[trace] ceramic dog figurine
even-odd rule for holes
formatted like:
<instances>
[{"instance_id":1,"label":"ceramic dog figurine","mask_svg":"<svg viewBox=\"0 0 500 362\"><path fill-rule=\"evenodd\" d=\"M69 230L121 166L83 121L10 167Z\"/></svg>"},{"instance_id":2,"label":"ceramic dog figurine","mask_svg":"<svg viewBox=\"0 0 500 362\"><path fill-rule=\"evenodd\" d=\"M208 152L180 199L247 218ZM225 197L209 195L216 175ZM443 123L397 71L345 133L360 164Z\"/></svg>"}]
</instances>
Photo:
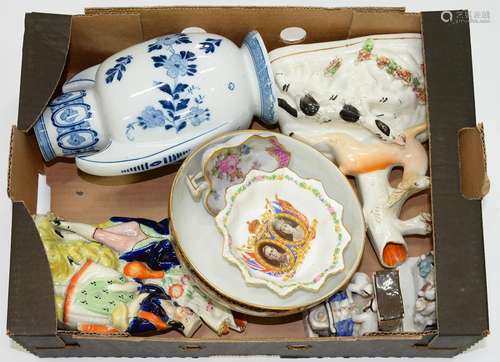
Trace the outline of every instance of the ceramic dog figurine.
<instances>
[{"instance_id":1,"label":"ceramic dog figurine","mask_svg":"<svg viewBox=\"0 0 500 362\"><path fill-rule=\"evenodd\" d=\"M398 218L402 206L406 200L414 194L429 187L427 154L421 143L428 138L425 114L425 92L422 66L421 39L419 34L396 34L350 39L345 41L291 46L273 50L270 55L279 94L279 117L282 132L309 143L335 162L344 173L355 177L362 196L364 214L371 242L383 266L394 267L404 262L408 255L404 236L411 234L427 235L431 230L431 214L423 213L411 219L403 221ZM403 180L394 188L389 184L388 177L392 169L397 166L404 167Z\"/></svg>"},{"instance_id":2,"label":"ceramic dog figurine","mask_svg":"<svg viewBox=\"0 0 500 362\"><path fill-rule=\"evenodd\" d=\"M226 131L248 128L253 117L258 115L266 124L274 124L277 118L275 93L266 49L258 32L250 32L244 40L242 48L238 49L231 41L219 35L204 33L197 29L198 33L184 33L162 36L122 50L102 62L77 74L63 85L63 93L51 101L36 123L34 130L44 159L49 161L57 157L76 157L76 166L87 173L105 176L126 174L144 171L175 162L184 158L192 148L209 138Z\"/></svg>"},{"instance_id":3,"label":"ceramic dog figurine","mask_svg":"<svg viewBox=\"0 0 500 362\"><path fill-rule=\"evenodd\" d=\"M182 271L169 239L167 220L157 223L151 220L116 217L98 226L63 221L51 215L35 217L37 225L49 259L59 311L58 318L71 328L86 332L105 334L124 332L132 334L140 334L146 332L157 332L172 328L180 330L187 336L191 336L201 324L200 318L219 334L227 333L230 328L240 331L244 330L245 324L234 319L230 311L213 303L197 290L190 277Z\"/></svg>"}]
</instances>

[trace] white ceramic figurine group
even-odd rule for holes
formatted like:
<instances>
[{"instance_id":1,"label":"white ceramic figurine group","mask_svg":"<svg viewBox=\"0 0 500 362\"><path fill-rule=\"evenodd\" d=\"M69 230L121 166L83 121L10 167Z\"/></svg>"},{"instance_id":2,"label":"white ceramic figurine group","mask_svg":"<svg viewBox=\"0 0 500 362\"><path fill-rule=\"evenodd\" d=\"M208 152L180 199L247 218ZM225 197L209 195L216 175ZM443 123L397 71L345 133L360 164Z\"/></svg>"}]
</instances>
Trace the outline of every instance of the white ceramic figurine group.
<instances>
[{"instance_id":1,"label":"white ceramic figurine group","mask_svg":"<svg viewBox=\"0 0 500 362\"><path fill-rule=\"evenodd\" d=\"M94 175L108 176L142 172L185 159L177 173L170 193L170 225L176 238L150 220L115 219L105 228L51 220L55 232L44 236L58 296L64 301L60 319L70 326L86 331L138 333L163 330L172 325L190 336L200 324L199 317L219 334L242 328L228 310L259 316L280 316L299 312L320 304L306 315L308 335L361 335L381 330L387 303L377 288L377 278L389 277L404 300L404 330L422 330L435 324L435 300L433 264L426 256L419 259L416 287L399 286L399 275L378 273L373 278L357 271L363 254L366 231L382 266L404 276L410 262L405 235L428 235L431 230L431 215L424 212L404 221L398 217L407 198L429 187L427 152L421 142L427 141L426 96L420 34L377 35L334 42L286 46L267 53L262 39L257 32L248 33L240 49L227 38L197 30L157 38L125 49L65 82L62 94L51 101L35 125L35 135L46 162L60 156L76 157L77 168ZM279 122L281 134L270 131L247 130L254 115L270 126ZM62 251L48 236L80 239L71 251ZM394 167L403 167L402 181L392 187L388 177ZM354 176L361 198L360 203L346 176ZM99 249L99 254L80 252L91 247ZM196 227L182 221L197 219ZM104 243L98 247L88 241Z\"/></svg>"}]
</instances>

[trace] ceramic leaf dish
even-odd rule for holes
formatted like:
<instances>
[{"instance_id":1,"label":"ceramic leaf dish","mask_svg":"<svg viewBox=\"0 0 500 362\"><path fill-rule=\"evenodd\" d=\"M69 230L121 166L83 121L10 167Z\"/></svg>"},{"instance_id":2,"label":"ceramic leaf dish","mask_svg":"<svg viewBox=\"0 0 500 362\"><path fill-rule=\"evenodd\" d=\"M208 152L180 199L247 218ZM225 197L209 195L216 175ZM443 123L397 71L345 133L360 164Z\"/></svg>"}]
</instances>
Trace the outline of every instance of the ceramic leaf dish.
<instances>
[{"instance_id":1,"label":"ceramic leaf dish","mask_svg":"<svg viewBox=\"0 0 500 362\"><path fill-rule=\"evenodd\" d=\"M350 235L342 224L342 206L327 195L321 183L312 179L303 179L287 168L282 168L272 172L250 171L242 183L229 188L226 193L226 207L216 216L216 223L224 238L223 249L224 258L238 266L246 282L255 285L264 285L282 297L299 288L315 292L322 286L327 277L344 269L343 252L350 240Z\"/></svg>"},{"instance_id":2,"label":"ceramic leaf dish","mask_svg":"<svg viewBox=\"0 0 500 362\"><path fill-rule=\"evenodd\" d=\"M187 178L188 185L194 198L198 199L204 193L204 206L211 215L215 216L225 207L225 192L231 186L241 183L250 171L254 169L270 172L280 168L289 166L290 154L275 136L262 137L258 135L244 134L232 138L227 141L209 148L203 153L202 162L202 172ZM196 183L199 177L204 178L200 183Z\"/></svg>"}]
</instances>

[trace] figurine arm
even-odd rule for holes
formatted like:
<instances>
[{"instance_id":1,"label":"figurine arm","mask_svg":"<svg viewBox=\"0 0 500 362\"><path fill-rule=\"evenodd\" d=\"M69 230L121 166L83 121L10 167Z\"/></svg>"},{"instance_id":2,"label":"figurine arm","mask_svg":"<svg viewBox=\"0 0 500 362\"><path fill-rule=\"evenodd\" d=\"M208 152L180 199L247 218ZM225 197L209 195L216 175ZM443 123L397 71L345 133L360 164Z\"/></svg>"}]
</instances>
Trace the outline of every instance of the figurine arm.
<instances>
[{"instance_id":1,"label":"figurine arm","mask_svg":"<svg viewBox=\"0 0 500 362\"><path fill-rule=\"evenodd\" d=\"M137 243L147 238L140 228L140 225L134 221L123 223L104 229L96 228L94 234L94 239L99 242L110 247L119 252L124 252L131 249Z\"/></svg>"},{"instance_id":2,"label":"figurine arm","mask_svg":"<svg viewBox=\"0 0 500 362\"><path fill-rule=\"evenodd\" d=\"M77 234L87 240L94 240L108 246L113 249L119 252L123 252L131 248L140 241L144 240L148 237L142 232L138 223L134 221L123 223L104 229L98 228L92 225L82 223L70 222L59 220L54 220L53 223L57 229Z\"/></svg>"}]
</instances>

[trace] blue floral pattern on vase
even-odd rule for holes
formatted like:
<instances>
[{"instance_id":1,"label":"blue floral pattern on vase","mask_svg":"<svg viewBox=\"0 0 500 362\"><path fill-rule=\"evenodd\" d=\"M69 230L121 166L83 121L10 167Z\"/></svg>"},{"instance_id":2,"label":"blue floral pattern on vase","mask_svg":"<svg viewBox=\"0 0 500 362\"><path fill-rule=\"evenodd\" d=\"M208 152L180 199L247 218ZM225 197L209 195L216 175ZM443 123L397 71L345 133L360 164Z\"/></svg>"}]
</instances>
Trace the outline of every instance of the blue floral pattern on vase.
<instances>
[{"instance_id":1,"label":"blue floral pattern on vase","mask_svg":"<svg viewBox=\"0 0 500 362\"><path fill-rule=\"evenodd\" d=\"M177 134L189 125L196 127L205 122L210 120L210 111L205 105L205 97L199 92L200 88L182 81L181 78L194 76L198 71L196 54L190 51L176 51L174 46L193 42L188 36L182 33L173 36L169 36L155 39L153 43L148 44L148 52L164 50L165 54L151 56L154 68L164 68L168 80L164 82L155 81L154 86L164 95L158 102L161 108L149 104L134 121L128 124L125 131L127 138L131 141L135 140L135 132L137 128L144 130L161 127L167 130L174 129ZM216 46L220 46L222 39L207 39L208 45L201 44L199 48L207 54L213 52ZM212 51L206 51L209 47Z\"/></svg>"},{"instance_id":2,"label":"blue floral pattern on vase","mask_svg":"<svg viewBox=\"0 0 500 362\"><path fill-rule=\"evenodd\" d=\"M207 38L205 41L201 42L200 41L201 49L204 50L205 54L214 53L217 46L218 47L221 45L222 39L219 39Z\"/></svg>"},{"instance_id":3,"label":"blue floral pattern on vase","mask_svg":"<svg viewBox=\"0 0 500 362\"><path fill-rule=\"evenodd\" d=\"M115 60L116 63L115 66L107 70L105 74L106 74L106 78L105 79L106 83L110 83L114 81L115 77L119 81L121 80L128 64L130 64L133 58L130 54L126 56L120 57Z\"/></svg>"},{"instance_id":4,"label":"blue floral pattern on vase","mask_svg":"<svg viewBox=\"0 0 500 362\"><path fill-rule=\"evenodd\" d=\"M165 117L162 111L156 109L152 106L147 106L138 118L139 124L143 129L163 126L165 123Z\"/></svg>"},{"instance_id":5,"label":"blue floral pattern on vase","mask_svg":"<svg viewBox=\"0 0 500 362\"><path fill-rule=\"evenodd\" d=\"M207 108L204 109L196 106L192 107L186 118L188 119L192 126L198 126L205 121L209 121L210 115Z\"/></svg>"},{"instance_id":6,"label":"blue floral pattern on vase","mask_svg":"<svg viewBox=\"0 0 500 362\"><path fill-rule=\"evenodd\" d=\"M187 75L191 76L195 74L197 70L196 64L192 64L196 59L194 53L187 51L182 51L178 54L175 53L168 57L164 55L157 56L153 56L154 65L156 68L160 67L164 67L167 71L167 75L171 78L175 78Z\"/></svg>"},{"instance_id":7,"label":"blue floral pattern on vase","mask_svg":"<svg viewBox=\"0 0 500 362\"><path fill-rule=\"evenodd\" d=\"M153 43L149 44L148 45L148 52L151 52L155 50L160 50L164 47L169 48L173 46L175 44L185 44L192 43L192 42L189 37L182 33L178 33L173 35L161 37L156 39Z\"/></svg>"}]
</instances>

